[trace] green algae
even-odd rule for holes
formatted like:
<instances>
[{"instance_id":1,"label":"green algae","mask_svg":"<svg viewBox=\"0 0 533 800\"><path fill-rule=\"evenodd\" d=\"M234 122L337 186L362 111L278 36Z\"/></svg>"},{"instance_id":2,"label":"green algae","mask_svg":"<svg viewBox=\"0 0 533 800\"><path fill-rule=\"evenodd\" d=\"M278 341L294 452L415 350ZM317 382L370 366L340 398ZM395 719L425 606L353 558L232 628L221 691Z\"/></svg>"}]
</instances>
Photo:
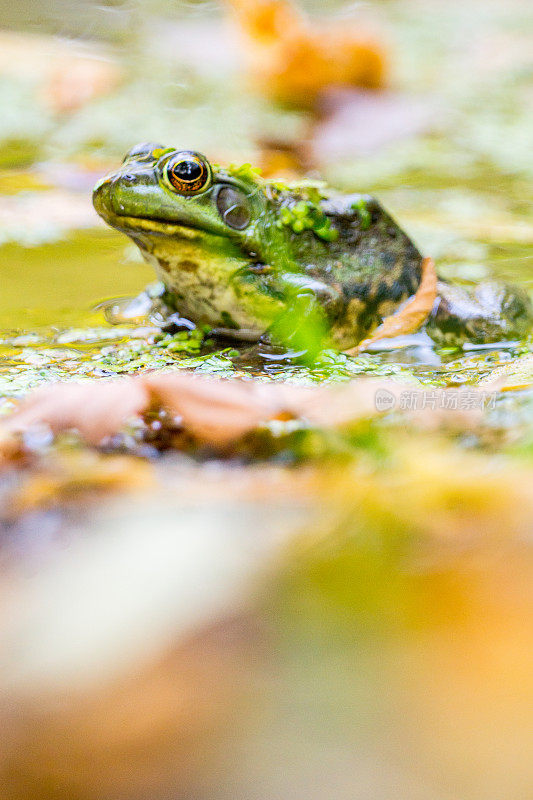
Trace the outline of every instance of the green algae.
<instances>
[{"instance_id":1,"label":"green algae","mask_svg":"<svg viewBox=\"0 0 533 800\"><path fill-rule=\"evenodd\" d=\"M245 163L240 165L230 164L227 169L227 172L236 178L254 184L260 177L262 172L261 168L253 167L251 163Z\"/></svg>"},{"instance_id":2,"label":"green algae","mask_svg":"<svg viewBox=\"0 0 533 800\"><path fill-rule=\"evenodd\" d=\"M278 225L288 227L295 233L299 234L306 230L310 230L320 239L330 242L335 241L338 237L338 231L332 227L331 221L317 204L309 200L299 200L282 206L279 213Z\"/></svg>"},{"instance_id":3,"label":"green algae","mask_svg":"<svg viewBox=\"0 0 533 800\"><path fill-rule=\"evenodd\" d=\"M362 198L361 199L352 203L351 208L358 212L360 218L361 224L361 229L366 230L370 227L371 221L371 215L367 207L366 199Z\"/></svg>"}]
</instances>

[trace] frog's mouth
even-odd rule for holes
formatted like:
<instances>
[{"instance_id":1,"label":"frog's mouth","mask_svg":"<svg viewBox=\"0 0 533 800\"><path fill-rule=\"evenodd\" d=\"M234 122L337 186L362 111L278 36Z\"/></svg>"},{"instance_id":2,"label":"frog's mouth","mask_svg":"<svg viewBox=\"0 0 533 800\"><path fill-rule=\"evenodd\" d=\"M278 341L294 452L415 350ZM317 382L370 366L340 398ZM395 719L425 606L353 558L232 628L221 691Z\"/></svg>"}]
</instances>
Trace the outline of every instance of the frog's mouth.
<instances>
[{"instance_id":1,"label":"frog's mouth","mask_svg":"<svg viewBox=\"0 0 533 800\"><path fill-rule=\"evenodd\" d=\"M144 232L151 235L159 235L190 240L196 240L201 238L212 237L222 240L228 238L221 235L205 231L205 229L188 224L186 225L174 222L170 222L158 219L137 217L107 213L105 218L107 223L120 231L130 235Z\"/></svg>"},{"instance_id":2,"label":"frog's mouth","mask_svg":"<svg viewBox=\"0 0 533 800\"><path fill-rule=\"evenodd\" d=\"M176 254L191 262L201 254L202 260L213 265L216 261L218 272L225 274L225 280L229 280L231 276L239 274L243 267L250 263L248 258L241 248L227 236L187 224L145 217L119 214L105 206L101 212L96 202L96 210L110 226L130 237L144 254L155 254L156 259L162 258L166 253L171 260L175 260Z\"/></svg>"}]
</instances>

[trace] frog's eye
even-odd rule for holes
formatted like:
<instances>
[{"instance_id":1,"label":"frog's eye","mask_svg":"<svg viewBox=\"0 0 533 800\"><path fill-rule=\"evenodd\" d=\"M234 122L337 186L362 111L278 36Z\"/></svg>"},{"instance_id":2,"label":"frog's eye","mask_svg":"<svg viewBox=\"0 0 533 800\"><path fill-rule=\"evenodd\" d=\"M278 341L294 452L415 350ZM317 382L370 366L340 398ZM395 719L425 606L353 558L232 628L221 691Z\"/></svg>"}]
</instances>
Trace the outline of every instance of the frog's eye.
<instances>
[{"instance_id":1,"label":"frog's eye","mask_svg":"<svg viewBox=\"0 0 533 800\"><path fill-rule=\"evenodd\" d=\"M225 224L234 229L239 230L243 230L250 222L252 214L249 199L242 191L230 186L226 186L221 188L218 192L216 199L217 210Z\"/></svg>"},{"instance_id":2,"label":"frog's eye","mask_svg":"<svg viewBox=\"0 0 533 800\"><path fill-rule=\"evenodd\" d=\"M182 194L189 195L194 194L206 188L211 179L211 171L207 160L200 155L192 152L181 152L170 159L167 163L165 168L167 177L170 183L175 190Z\"/></svg>"}]
</instances>

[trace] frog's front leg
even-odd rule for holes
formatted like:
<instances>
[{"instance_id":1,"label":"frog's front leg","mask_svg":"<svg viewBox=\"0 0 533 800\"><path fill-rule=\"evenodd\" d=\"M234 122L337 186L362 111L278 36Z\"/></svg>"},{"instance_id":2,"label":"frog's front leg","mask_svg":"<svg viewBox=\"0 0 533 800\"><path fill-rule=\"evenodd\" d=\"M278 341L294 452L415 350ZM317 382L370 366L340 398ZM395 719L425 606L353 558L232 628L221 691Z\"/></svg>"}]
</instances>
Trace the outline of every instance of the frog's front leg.
<instances>
[{"instance_id":1,"label":"frog's front leg","mask_svg":"<svg viewBox=\"0 0 533 800\"><path fill-rule=\"evenodd\" d=\"M151 323L164 328L168 321L178 317L172 304L172 300L162 283L158 282L148 286L135 297L123 297L105 301L95 308L102 310L107 322L113 325ZM196 326L188 320L179 319L183 323L180 328L192 329Z\"/></svg>"},{"instance_id":2,"label":"frog's front leg","mask_svg":"<svg viewBox=\"0 0 533 800\"><path fill-rule=\"evenodd\" d=\"M533 324L533 308L527 292L522 288L493 281L485 281L472 288L467 288L439 281L437 285L437 299L426 325L426 329L431 338L441 346L460 346L466 342L478 344L494 343L505 340L517 340L523 338L530 331Z\"/></svg>"},{"instance_id":3,"label":"frog's front leg","mask_svg":"<svg viewBox=\"0 0 533 800\"><path fill-rule=\"evenodd\" d=\"M335 320L341 317L345 308L346 302L342 292L335 287L308 276L295 273L284 273L277 277L277 290L284 295L284 309L277 317L262 338L282 345L311 353L318 352L328 338Z\"/></svg>"}]
</instances>

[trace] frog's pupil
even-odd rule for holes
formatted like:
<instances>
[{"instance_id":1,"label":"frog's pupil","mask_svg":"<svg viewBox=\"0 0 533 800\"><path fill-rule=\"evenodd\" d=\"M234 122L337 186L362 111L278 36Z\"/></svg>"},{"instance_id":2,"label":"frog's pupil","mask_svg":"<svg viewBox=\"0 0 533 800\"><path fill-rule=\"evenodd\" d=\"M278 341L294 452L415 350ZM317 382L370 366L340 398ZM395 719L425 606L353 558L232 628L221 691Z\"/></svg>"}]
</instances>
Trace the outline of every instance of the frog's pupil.
<instances>
[{"instance_id":1,"label":"frog's pupil","mask_svg":"<svg viewBox=\"0 0 533 800\"><path fill-rule=\"evenodd\" d=\"M177 163L172 169L175 176L179 179L188 182L192 182L202 177L203 169L202 165L195 161L191 160L184 160Z\"/></svg>"}]
</instances>

